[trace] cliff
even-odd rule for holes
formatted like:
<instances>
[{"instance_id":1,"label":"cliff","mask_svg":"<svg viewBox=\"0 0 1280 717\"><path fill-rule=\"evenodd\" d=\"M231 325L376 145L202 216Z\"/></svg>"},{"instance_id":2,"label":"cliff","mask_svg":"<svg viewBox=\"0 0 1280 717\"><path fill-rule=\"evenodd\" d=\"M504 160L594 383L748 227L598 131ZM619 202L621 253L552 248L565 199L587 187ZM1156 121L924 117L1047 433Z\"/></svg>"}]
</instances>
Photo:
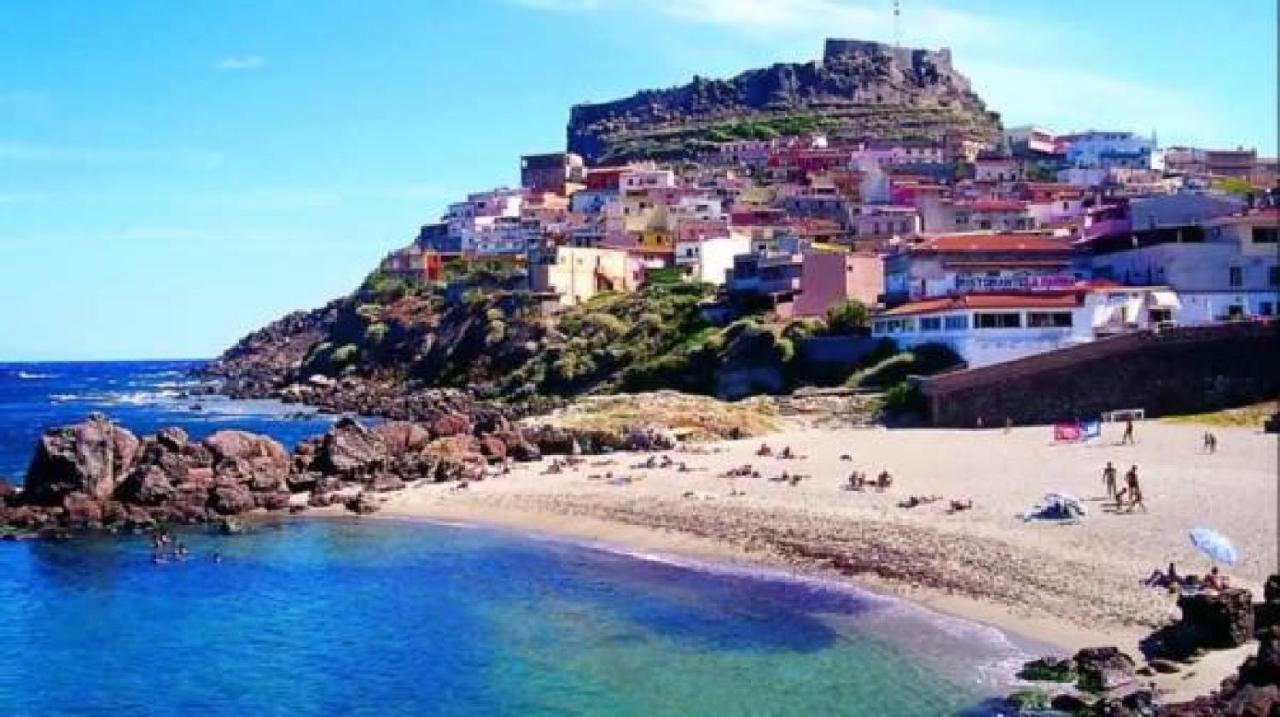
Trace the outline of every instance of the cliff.
<instances>
[{"instance_id":1,"label":"cliff","mask_svg":"<svg viewBox=\"0 0 1280 717\"><path fill-rule=\"evenodd\" d=\"M598 165L640 158L670 159L686 157L711 148L715 143L737 139L763 139L822 130L835 137L855 138L940 140L949 134L964 134L991 141L999 140L999 116L989 110L972 90L968 79L952 67L950 51L897 48L877 43L848 40L828 40L821 62L782 63L719 80L696 77L687 85L661 90L644 90L622 100L573 106L567 130L568 148Z\"/></svg>"}]
</instances>

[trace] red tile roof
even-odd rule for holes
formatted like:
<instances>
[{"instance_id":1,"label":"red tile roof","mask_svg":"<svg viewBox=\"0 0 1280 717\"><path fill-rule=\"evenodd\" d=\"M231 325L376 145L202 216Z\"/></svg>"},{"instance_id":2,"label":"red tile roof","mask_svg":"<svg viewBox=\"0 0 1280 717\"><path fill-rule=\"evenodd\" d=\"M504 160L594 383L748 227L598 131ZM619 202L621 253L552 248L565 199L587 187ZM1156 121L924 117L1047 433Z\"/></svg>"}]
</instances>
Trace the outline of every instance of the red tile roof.
<instances>
[{"instance_id":1,"label":"red tile roof","mask_svg":"<svg viewBox=\"0 0 1280 717\"><path fill-rule=\"evenodd\" d=\"M1025 211L1026 207L1026 203L1019 200L976 200L957 202L955 205L957 209L966 209L970 211L991 212Z\"/></svg>"},{"instance_id":2,"label":"red tile roof","mask_svg":"<svg viewBox=\"0 0 1280 717\"><path fill-rule=\"evenodd\" d=\"M976 232L972 233L944 234L924 236L920 242L908 250L913 253L953 253L1013 251L1035 253L1049 253L1068 252L1071 248L1071 238L1055 236L1046 232L1026 232L992 233Z\"/></svg>"},{"instance_id":3,"label":"red tile roof","mask_svg":"<svg viewBox=\"0 0 1280 717\"><path fill-rule=\"evenodd\" d=\"M1080 307L1084 291L1068 291L1070 292L1004 293L974 293L957 296L923 300L902 305L881 313L881 317L908 316L957 309L1067 309Z\"/></svg>"}]
</instances>

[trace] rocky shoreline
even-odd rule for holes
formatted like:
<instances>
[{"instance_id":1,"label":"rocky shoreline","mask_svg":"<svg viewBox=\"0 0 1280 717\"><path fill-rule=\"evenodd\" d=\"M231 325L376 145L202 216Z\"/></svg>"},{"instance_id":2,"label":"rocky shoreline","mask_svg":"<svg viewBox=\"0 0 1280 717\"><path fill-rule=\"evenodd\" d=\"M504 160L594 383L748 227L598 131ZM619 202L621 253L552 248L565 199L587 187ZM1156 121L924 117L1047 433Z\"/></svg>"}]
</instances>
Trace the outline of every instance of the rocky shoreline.
<instances>
[{"instance_id":1,"label":"rocky shoreline","mask_svg":"<svg viewBox=\"0 0 1280 717\"><path fill-rule=\"evenodd\" d=\"M0 529L5 537L61 537L77 531L143 532L166 525L213 522L259 510L295 512L340 503L356 513L372 512L379 506L370 494L396 490L410 483L482 480L489 464L536 460L547 455L672 448L675 440L660 431L638 427L613 431L568 429L550 426L518 428L499 412L460 413L435 410L428 421L386 421L369 428L350 418L339 419L327 433L301 441L290 453L275 439L243 431L223 430L195 442L181 429L171 427L141 438L97 413L81 423L47 430L38 441L24 484L19 488L0 478Z\"/></svg>"}]
</instances>

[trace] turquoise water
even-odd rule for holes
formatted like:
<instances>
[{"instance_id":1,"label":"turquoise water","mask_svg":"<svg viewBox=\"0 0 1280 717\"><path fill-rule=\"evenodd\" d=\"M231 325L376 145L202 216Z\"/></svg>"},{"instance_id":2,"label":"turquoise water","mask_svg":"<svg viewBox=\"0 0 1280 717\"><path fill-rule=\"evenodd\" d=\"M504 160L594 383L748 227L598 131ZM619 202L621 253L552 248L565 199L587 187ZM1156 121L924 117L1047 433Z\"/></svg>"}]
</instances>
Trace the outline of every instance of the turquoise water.
<instances>
[{"instance_id":1,"label":"turquoise water","mask_svg":"<svg viewBox=\"0 0 1280 717\"><path fill-rule=\"evenodd\" d=\"M376 521L292 521L244 536L220 537L197 531L180 535L195 553L187 562L151 565L145 538L0 544L0 698L6 714L395 715L932 715L962 713L999 689L1004 666L1020 653L989 630L933 617L897 602L793 581L707 571L485 530Z\"/></svg>"},{"instance_id":2,"label":"turquoise water","mask_svg":"<svg viewBox=\"0 0 1280 717\"><path fill-rule=\"evenodd\" d=\"M153 566L145 538L85 539L70 543L0 541L0 715L611 715L876 715L980 714L985 700L1004 691L1014 665L1027 656L994 630L931 614L901 602L794 580L686 566L491 530L390 522L298 520L265 526L248 535L222 538L195 528L181 536L195 554L187 561ZM288 445L329 425L326 416L287 421L279 404L185 397L191 363L0 364L0 473L20 478L41 429L78 420L90 410L102 410L139 434L178 424L197 437L227 426L269 433Z\"/></svg>"}]
</instances>

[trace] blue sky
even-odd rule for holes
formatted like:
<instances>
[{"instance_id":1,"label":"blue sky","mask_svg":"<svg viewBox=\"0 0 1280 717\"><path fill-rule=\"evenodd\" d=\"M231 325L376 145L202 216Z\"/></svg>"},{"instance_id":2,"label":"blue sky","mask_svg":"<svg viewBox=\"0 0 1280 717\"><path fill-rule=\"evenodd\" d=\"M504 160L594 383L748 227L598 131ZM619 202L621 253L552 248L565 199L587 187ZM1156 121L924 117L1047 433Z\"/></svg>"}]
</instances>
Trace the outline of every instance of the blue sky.
<instances>
[{"instance_id":1,"label":"blue sky","mask_svg":"<svg viewBox=\"0 0 1280 717\"><path fill-rule=\"evenodd\" d=\"M363 0L197 1L6 0L0 14L0 360L212 356L249 330L290 310L315 306L352 288L386 251L404 244L456 194L515 181L518 155L561 148L569 105L767 64L814 59L825 35L893 40L890 0ZM1276 152L1276 4L1271 0L1208 3L1126 2L903 1L902 41L913 46L950 46L958 67L1009 124L1034 122L1062 131L1095 127L1158 130L1161 143L1256 146L1269 156Z\"/></svg>"}]
</instances>

